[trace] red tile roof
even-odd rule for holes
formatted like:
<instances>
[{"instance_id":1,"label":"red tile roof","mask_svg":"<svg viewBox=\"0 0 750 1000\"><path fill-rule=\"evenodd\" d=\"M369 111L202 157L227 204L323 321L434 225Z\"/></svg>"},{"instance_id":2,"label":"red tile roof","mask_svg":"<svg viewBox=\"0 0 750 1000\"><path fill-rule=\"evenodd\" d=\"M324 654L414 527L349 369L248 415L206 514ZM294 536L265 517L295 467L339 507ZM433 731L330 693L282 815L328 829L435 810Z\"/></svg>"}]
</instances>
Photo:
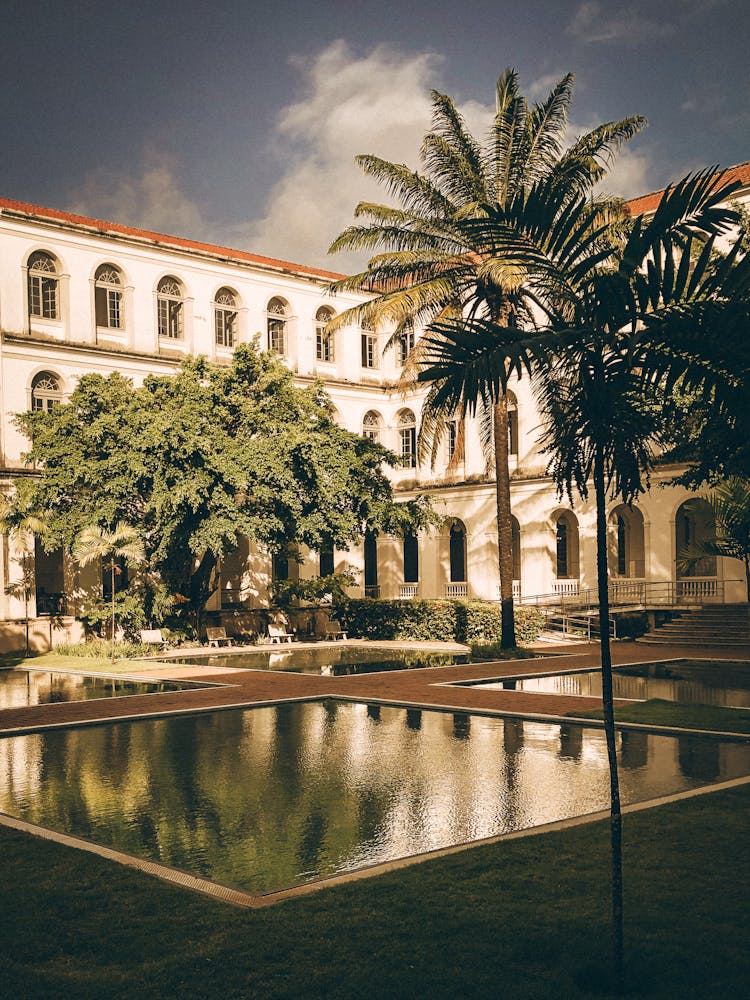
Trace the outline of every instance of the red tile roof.
<instances>
[{"instance_id":1,"label":"red tile roof","mask_svg":"<svg viewBox=\"0 0 750 1000\"><path fill-rule=\"evenodd\" d=\"M663 193L663 189L629 201L627 205L632 216L636 216L653 212L656 208ZM726 169L722 180L723 184L738 181L744 186L750 184L750 160Z\"/></svg>"},{"instance_id":2,"label":"red tile roof","mask_svg":"<svg viewBox=\"0 0 750 1000\"><path fill-rule=\"evenodd\" d=\"M101 235L128 238L133 240L155 244L167 250L173 249L190 251L234 263L254 265L259 267L316 279L333 280L343 277L343 275L295 263L254 254L248 252L139 229L58 210L7 199L0 198L0 215L18 216L55 224L62 224L93 231Z\"/></svg>"}]
</instances>

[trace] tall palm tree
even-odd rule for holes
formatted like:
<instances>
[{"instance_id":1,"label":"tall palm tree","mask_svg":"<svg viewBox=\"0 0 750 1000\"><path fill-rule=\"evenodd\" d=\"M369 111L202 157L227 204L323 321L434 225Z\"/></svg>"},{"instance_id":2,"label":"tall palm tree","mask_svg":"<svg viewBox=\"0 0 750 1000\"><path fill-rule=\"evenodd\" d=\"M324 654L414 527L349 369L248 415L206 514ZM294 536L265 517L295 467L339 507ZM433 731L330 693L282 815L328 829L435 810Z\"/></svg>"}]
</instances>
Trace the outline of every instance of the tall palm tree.
<instances>
[{"instance_id":1,"label":"tall palm tree","mask_svg":"<svg viewBox=\"0 0 750 1000\"><path fill-rule=\"evenodd\" d=\"M688 569L704 558L718 556L736 559L742 562L745 570L748 601L750 601L750 481L740 477L730 477L702 498L711 508L714 516L715 530L711 537L696 540L678 553L677 565L681 572Z\"/></svg>"},{"instance_id":2,"label":"tall palm tree","mask_svg":"<svg viewBox=\"0 0 750 1000\"><path fill-rule=\"evenodd\" d=\"M610 493L630 503L647 488L664 398L677 381L697 392L709 392L715 405L736 423L746 388L745 372L733 364L727 344L750 318L750 256L742 258L737 245L725 259L714 259L714 239L735 221L735 214L721 206L735 186L722 186L720 173L708 170L666 190L651 221L636 219L626 240L619 240L582 202L559 218L533 245L510 231L498 237L496 254L525 269L543 317L532 332L475 318L436 322L425 340L421 380L438 387L438 401L446 407L471 396L493 403L505 391L510 370L532 371L546 425L544 445L550 456L550 470L560 490L586 497L593 482L596 511L597 568L605 730L610 771L614 949L616 975L623 976L622 829L615 737L609 624L606 507Z\"/></svg>"},{"instance_id":3,"label":"tall palm tree","mask_svg":"<svg viewBox=\"0 0 750 1000\"><path fill-rule=\"evenodd\" d=\"M22 576L19 589L23 597L24 603L25 639L25 656L30 654L29 626L29 606L32 584L34 579L33 556L36 538L44 536L48 529L48 521L44 513L24 508L4 499L0 505L0 533L6 534L14 550L19 554Z\"/></svg>"},{"instance_id":4,"label":"tall palm tree","mask_svg":"<svg viewBox=\"0 0 750 1000\"><path fill-rule=\"evenodd\" d=\"M83 567L95 561L101 561L104 569L111 573L111 659L114 664L115 657L115 598L116 594L115 585L116 574L120 571L118 563L123 560L130 565L139 565L145 562L145 549L136 529L121 521L111 531L98 525L91 525L80 532L73 545L73 557Z\"/></svg>"},{"instance_id":5,"label":"tall palm tree","mask_svg":"<svg viewBox=\"0 0 750 1000\"><path fill-rule=\"evenodd\" d=\"M466 315L506 327L528 321L531 299L525 271L496 254L496 229L534 237L603 178L612 153L646 123L640 116L603 124L564 148L574 78L571 73L563 77L544 102L530 106L519 90L517 72L508 68L496 82L496 108L487 139L480 143L470 133L450 97L433 91L433 123L423 142L421 156L424 174L368 154L356 158L363 171L385 186L402 207L360 202L354 214L366 222L349 227L333 243L329 252L376 250L365 271L331 284L332 292L368 289L375 293L371 300L336 317L336 327L357 321L365 325L391 324L395 329L391 343L416 326ZM508 401L504 391L496 397L487 415L495 474L503 647L514 647L512 528L510 495ZM477 406L477 394L471 390L449 410L442 405L439 394L429 390L425 400L420 438L420 453L436 445L447 420ZM530 199L531 192L543 185L547 198Z\"/></svg>"}]
</instances>

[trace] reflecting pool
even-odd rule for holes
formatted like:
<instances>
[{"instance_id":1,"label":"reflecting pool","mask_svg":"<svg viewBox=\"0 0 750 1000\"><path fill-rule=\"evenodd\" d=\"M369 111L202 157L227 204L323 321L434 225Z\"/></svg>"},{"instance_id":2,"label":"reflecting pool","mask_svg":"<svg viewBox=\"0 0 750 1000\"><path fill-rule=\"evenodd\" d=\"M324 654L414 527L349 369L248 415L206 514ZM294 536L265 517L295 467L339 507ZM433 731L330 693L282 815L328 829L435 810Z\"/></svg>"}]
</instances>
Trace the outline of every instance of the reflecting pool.
<instances>
[{"instance_id":1,"label":"reflecting pool","mask_svg":"<svg viewBox=\"0 0 750 1000\"><path fill-rule=\"evenodd\" d=\"M238 653L206 653L175 658L170 657L170 661L209 667L252 669L262 669L309 674L320 674L337 676L395 670L414 669L449 665L468 662L468 654L351 646L345 645L308 648L296 648L290 643L286 648L274 650L243 651Z\"/></svg>"},{"instance_id":2,"label":"reflecting pool","mask_svg":"<svg viewBox=\"0 0 750 1000\"><path fill-rule=\"evenodd\" d=\"M50 671L38 669L13 668L0 670L0 709L6 709L54 703L80 701L178 690L198 687L203 685L180 681L139 681L121 677L84 674L62 671Z\"/></svg>"},{"instance_id":3,"label":"reflecting pool","mask_svg":"<svg viewBox=\"0 0 750 1000\"><path fill-rule=\"evenodd\" d=\"M267 892L389 860L602 809L609 801L604 733L581 726L346 703L328 700L37 733L0 740L0 811L254 893ZM698 737L666 737L631 731L618 734L623 800L631 802L750 773L750 745Z\"/></svg>"},{"instance_id":4,"label":"reflecting pool","mask_svg":"<svg viewBox=\"0 0 750 1000\"><path fill-rule=\"evenodd\" d=\"M613 673L614 698L637 700L659 699L683 703L746 708L750 708L750 662L680 660L614 668ZM591 670L546 676L520 678L513 682L494 680L473 685L485 689L512 689L520 691L564 695L602 697L601 670Z\"/></svg>"}]
</instances>

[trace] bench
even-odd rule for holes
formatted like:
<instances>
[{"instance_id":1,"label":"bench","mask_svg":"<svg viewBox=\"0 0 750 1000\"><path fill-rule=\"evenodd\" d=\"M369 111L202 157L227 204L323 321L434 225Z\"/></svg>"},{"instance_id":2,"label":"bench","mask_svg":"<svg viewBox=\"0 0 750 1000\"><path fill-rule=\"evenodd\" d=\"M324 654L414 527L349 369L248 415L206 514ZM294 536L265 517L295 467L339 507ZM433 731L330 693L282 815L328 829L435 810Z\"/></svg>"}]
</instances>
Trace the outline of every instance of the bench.
<instances>
[{"instance_id":1,"label":"bench","mask_svg":"<svg viewBox=\"0 0 750 1000\"><path fill-rule=\"evenodd\" d=\"M167 649L168 645L162 633L162 629L142 629L139 634L141 644L149 646L155 646L162 650Z\"/></svg>"},{"instance_id":2,"label":"bench","mask_svg":"<svg viewBox=\"0 0 750 1000\"><path fill-rule=\"evenodd\" d=\"M348 640L348 634L346 630L342 629L340 623L331 619L324 633L324 640Z\"/></svg>"},{"instance_id":3,"label":"bench","mask_svg":"<svg viewBox=\"0 0 750 1000\"><path fill-rule=\"evenodd\" d=\"M218 627L206 627L206 635L209 647L214 646L218 647L224 644L231 644L231 639L227 636L224 626Z\"/></svg>"},{"instance_id":4,"label":"bench","mask_svg":"<svg viewBox=\"0 0 750 1000\"><path fill-rule=\"evenodd\" d=\"M284 630L283 626L271 624L267 625L268 638L271 643L278 643L280 644L285 641L292 642L294 638L293 634Z\"/></svg>"}]
</instances>

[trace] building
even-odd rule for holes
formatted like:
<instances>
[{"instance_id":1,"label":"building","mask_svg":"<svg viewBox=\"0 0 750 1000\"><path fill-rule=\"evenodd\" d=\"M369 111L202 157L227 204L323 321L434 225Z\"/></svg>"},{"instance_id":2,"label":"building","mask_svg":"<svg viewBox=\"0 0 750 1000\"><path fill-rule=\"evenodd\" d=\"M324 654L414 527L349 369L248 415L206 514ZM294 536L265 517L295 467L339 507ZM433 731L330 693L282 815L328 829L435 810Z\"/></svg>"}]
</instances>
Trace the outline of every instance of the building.
<instances>
[{"instance_id":1,"label":"building","mask_svg":"<svg viewBox=\"0 0 750 1000\"><path fill-rule=\"evenodd\" d=\"M326 335L327 318L359 301L355 295L328 296L325 289L332 273L249 253L140 230L0 198L0 476L6 493L17 477L30 474L21 459L26 443L13 424L13 415L29 408L47 408L64 399L84 372L120 372L138 384L150 373L169 374L186 354L202 354L220 363L228 361L236 345L260 335L262 345L281 355L303 385L318 377L325 382L342 426L377 439L401 456L402 466L393 473L395 490L408 497L413 491L430 492L443 526L416 539L367 537L358 551L334 553L336 568L349 564L360 571L359 594L386 597L468 597L499 599L494 481L488 476L476 428L451 424L435 466L418 464L416 452L421 396L404 397L395 387L409 344L384 354L385 332L350 328ZM515 596L575 595L596 585L594 504L561 502L547 474L537 439L539 417L528 380L510 387L514 581ZM676 470L660 467L651 490L629 509L613 501L610 512L612 580L623 594L647 583L671 583L685 597L732 602L746 599L743 568L734 560L714 559L701 567L702 574L681 578L676 569L677 553L684 541L710 529L709 515L686 511L687 491L666 484ZM36 544L31 616L75 615L81 594L99 586L96 570L81 570L59 552L47 554ZM267 588L273 569L269 555L246 544L224 563L214 608L266 606ZM5 542L1 554L0 621L23 618L25 605L14 587L21 573L19 558ZM311 577L321 570L318 553L302 553L302 563L292 571ZM750 199L750 162L728 172L743 184L739 198ZM636 213L653 209L659 192L631 202Z\"/></svg>"}]
</instances>

